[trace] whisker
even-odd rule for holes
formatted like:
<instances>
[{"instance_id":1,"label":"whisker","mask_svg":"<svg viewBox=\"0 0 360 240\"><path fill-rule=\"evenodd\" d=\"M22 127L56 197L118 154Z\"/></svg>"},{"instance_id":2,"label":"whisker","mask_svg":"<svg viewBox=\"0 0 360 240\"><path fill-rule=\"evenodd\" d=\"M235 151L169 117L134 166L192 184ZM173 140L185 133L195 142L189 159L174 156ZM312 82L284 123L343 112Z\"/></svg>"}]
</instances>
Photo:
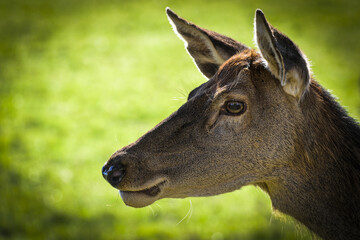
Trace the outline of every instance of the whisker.
<instances>
[{"instance_id":1,"label":"whisker","mask_svg":"<svg viewBox=\"0 0 360 240\"><path fill-rule=\"evenodd\" d=\"M149 211L151 211L153 216L155 216L155 213L151 205L147 206L150 208L147 208L151 210Z\"/></svg>"},{"instance_id":2,"label":"whisker","mask_svg":"<svg viewBox=\"0 0 360 240\"><path fill-rule=\"evenodd\" d=\"M173 97L172 100L175 101L182 101L186 98L182 96L183 97Z\"/></svg>"},{"instance_id":3,"label":"whisker","mask_svg":"<svg viewBox=\"0 0 360 240\"><path fill-rule=\"evenodd\" d=\"M192 201L190 200L189 199L190 206L189 211L187 213L176 225L178 225L182 222L187 218L188 218L187 223L188 223L192 215L193 209L192 205Z\"/></svg>"},{"instance_id":4,"label":"whisker","mask_svg":"<svg viewBox=\"0 0 360 240\"><path fill-rule=\"evenodd\" d=\"M177 92L182 96L179 98L187 98L188 92L186 89L182 88L177 88Z\"/></svg>"},{"instance_id":5,"label":"whisker","mask_svg":"<svg viewBox=\"0 0 360 240\"><path fill-rule=\"evenodd\" d=\"M160 209L162 209L161 205L160 205L157 203L155 203L155 207L156 206Z\"/></svg>"},{"instance_id":6,"label":"whisker","mask_svg":"<svg viewBox=\"0 0 360 240\"><path fill-rule=\"evenodd\" d=\"M189 200L190 204L190 210L191 210L189 215L187 219L187 224L189 222L192 216L193 211L192 202L193 201Z\"/></svg>"}]
</instances>

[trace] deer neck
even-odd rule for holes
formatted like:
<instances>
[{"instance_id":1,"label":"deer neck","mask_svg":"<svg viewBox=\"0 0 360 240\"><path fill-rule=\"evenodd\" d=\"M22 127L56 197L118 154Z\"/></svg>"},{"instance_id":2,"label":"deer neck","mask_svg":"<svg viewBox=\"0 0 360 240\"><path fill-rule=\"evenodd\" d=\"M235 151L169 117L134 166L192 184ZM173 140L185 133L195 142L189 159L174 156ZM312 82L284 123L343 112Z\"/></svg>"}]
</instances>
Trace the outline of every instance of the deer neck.
<instances>
[{"instance_id":1,"label":"deer neck","mask_svg":"<svg viewBox=\"0 0 360 240\"><path fill-rule=\"evenodd\" d=\"M307 120L298 134L300 139L296 148L296 153L291 160L291 166L285 170L274 180L267 182L263 188L270 194L274 208L294 217L314 232L325 239L360 239L360 128L333 99L327 92L314 82L311 87L309 95L303 104L303 112Z\"/></svg>"}]
</instances>

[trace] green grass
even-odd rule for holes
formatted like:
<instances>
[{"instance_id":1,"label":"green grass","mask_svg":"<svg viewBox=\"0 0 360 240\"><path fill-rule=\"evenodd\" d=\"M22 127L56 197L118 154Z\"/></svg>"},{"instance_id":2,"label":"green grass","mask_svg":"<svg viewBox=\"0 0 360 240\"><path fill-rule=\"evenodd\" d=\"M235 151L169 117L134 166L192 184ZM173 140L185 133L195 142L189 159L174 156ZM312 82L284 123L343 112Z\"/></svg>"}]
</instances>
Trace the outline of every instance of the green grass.
<instances>
[{"instance_id":1,"label":"green grass","mask_svg":"<svg viewBox=\"0 0 360 240\"><path fill-rule=\"evenodd\" d=\"M359 119L360 113L359 78L360 46L360 21L358 1L300 1L296 2L280 1L179 1L90 1L42 0L36 1L17 0L0 2L0 188L2 192L0 199L0 238L5 239L279 239L310 238L310 234L289 220L281 221L272 215L270 200L264 193L253 187L246 187L239 191L209 198L164 199L149 207L138 209L126 207L122 202L116 190L110 187L103 179L100 171L103 164L114 151L135 140L184 103L188 92L204 80L183 48L183 43L173 34L165 15L165 7L169 6L182 16L202 26L230 36L252 47L252 19L256 8L262 8L272 24L290 36L304 51L311 61L316 78L336 95L353 117Z\"/></svg>"}]
</instances>

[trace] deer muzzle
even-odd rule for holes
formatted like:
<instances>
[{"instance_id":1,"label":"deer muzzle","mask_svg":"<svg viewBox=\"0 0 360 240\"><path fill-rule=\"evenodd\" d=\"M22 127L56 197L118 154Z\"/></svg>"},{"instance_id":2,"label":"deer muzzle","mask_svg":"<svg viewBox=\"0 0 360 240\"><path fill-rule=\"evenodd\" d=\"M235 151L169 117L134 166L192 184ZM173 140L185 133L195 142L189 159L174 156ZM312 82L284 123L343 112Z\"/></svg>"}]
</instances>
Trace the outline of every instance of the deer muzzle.
<instances>
[{"instance_id":1,"label":"deer muzzle","mask_svg":"<svg viewBox=\"0 0 360 240\"><path fill-rule=\"evenodd\" d=\"M129 206L136 207L144 207L151 204L157 200L161 198L163 192L163 188L167 185L168 181L165 177L156 176L156 175L147 174L143 171L134 171L134 168L132 168L123 163L125 158L126 158L126 154L119 154L115 153L105 164L102 169L102 174L106 181L110 183L114 188L118 189L121 197L125 204ZM138 179L141 179L140 182L137 182Z\"/></svg>"}]
</instances>

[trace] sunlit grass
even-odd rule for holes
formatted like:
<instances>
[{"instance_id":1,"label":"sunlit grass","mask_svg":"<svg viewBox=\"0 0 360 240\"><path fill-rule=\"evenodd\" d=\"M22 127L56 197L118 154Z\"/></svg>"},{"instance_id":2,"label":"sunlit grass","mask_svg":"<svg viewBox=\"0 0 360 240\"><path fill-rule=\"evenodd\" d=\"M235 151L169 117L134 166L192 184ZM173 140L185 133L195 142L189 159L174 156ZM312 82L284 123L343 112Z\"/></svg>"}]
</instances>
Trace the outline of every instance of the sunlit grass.
<instances>
[{"instance_id":1,"label":"sunlit grass","mask_svg":"<svg viewBox=\"0 0 360 240\"><path fill-rule=\"evenodd\" d=\"M73 3L62 1L40 1L35 4L29 1L4 1L0 6L0 170L0 186L3 191L0 200L0 238L51 239L289 239L301 236L307 239L310 234L299 229L290 221L281 222L272 215L270 199L262 192L253 187L211 198L164 199L149 207L142 209L135 209L124 206L116 191L103 180L100 171L103 164L115 150L135 140L185 102L187 92L205 80L196 69L183 47L183 43L173 34L164 12L165 6L170 6L180 14L202 26L221 32L252 46L252 19L255 8L260 7L268 14L269 20L294 39L311 59L314 71L319 81L332 90L348 108L352 116L359 117L359 93L357 87L360 74L356 67L359 61L359 44L347 38L359 38L359 30L354 30L359 24L359 16L355 14L356 3L346 2L340 7L332 1L321 11L316 11L316 4L309 9L303 4L297 3L298 11L307 14L302 16L291 11L285 11L286 2L277 1L273 4L263 1L256 4L251 1L228 1L224 4L217 1L104 1L88 1ZM346 50L348 46L337 46L343 37L351 50ZM341 12L335 20L329 17L336 10ZM327 36L337 31L346 37ZM323 29L328 22L335 24ZM311 20L317 20L320 27Z\"/></svg>"}]
</instances>

